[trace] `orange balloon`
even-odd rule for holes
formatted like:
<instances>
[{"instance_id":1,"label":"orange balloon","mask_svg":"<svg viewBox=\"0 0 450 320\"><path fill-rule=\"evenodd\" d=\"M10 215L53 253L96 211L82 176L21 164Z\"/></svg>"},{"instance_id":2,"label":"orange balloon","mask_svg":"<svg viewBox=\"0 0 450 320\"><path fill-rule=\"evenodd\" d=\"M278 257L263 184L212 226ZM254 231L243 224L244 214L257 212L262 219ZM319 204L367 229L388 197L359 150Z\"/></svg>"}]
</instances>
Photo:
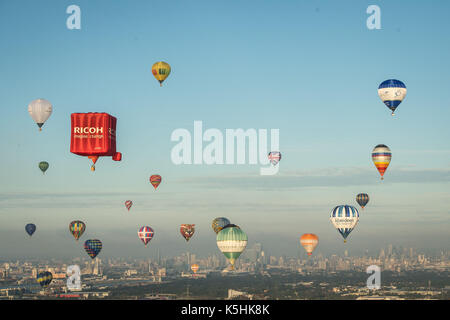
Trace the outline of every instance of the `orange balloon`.
<instances>
[{"instance_id":1,"label":"orange balloon","mask_svg":"<svg viewBox=\"0 0 450 320\"><path fill-rule=\"evenodd\" d=\"M308 234L310 233L306 234L303 234L300 238L300 242L301 244L305 249L308 255L312 255L312 253L318 244L319 237L314 234Z\"/></svg>"},{"instance_id":2,"label":"orange balloon","mask_svg":"<svg viewBox=\"0 0 450 320\"><path fill-rule=\"evenodd\" d=\"M198 264L193 264L191 265L191 269L195 274L197 272L199 268Z\"/></svg>"}]
</instances>

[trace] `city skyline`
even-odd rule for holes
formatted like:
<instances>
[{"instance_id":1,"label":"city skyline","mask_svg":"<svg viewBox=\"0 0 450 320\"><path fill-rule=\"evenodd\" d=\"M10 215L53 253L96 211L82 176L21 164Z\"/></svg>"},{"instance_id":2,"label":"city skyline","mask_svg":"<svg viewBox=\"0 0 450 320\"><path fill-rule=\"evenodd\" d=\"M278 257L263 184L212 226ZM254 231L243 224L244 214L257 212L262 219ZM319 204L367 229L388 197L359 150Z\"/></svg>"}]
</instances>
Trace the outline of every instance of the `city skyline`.
<instances>
[{"instance_id":1,"label":"city skyline","mask_svg":"<svg viewBox=\"0 0 450 320\"><path fill-rule=\"evenodd\" d=\"M113 258L101 259L75 258L70 261L62 261L54 258L50 261L42 260L33 260L0 262L0 299L154 299L158 300L175 299L235 299L239 300L268 299L353 299L376 300L449 299L448 273L450 266L450 251L445 251L432 255L428 255L415 248L397 248L391 244L381 250L375 257L366 255L352 257L346 251L343 257L333 254L329 256L316 255L303 259L296 257L266 255L261 244L254 244L239 260L232 273L225 257L217 254L201 258L187 252L171 258L161 256L156 259L135 259ZM380 271L380 285L376 290L367 287L366 281L370 268L376 266ZM35 280L36 276L43 271L52 272L53 280L48 288L42 289ZM80 270L79 276L80 286L69 289L67 271L69 266ZM192 264L196 264L198 270L192 270Z\"/></svg>"}]
</instances>

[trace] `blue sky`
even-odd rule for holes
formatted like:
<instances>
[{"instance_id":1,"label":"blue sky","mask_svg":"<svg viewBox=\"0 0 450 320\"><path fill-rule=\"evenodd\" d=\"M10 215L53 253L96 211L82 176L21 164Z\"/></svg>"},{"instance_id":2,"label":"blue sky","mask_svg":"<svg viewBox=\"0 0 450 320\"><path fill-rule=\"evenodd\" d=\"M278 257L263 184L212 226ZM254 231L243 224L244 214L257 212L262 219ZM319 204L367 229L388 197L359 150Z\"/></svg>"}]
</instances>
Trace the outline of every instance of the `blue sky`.
<instances>
[{"instance_id":1,"label":"blue sky","mask_svg":"<svg viewBox=\"0 0 450 320\"><path fill-rule=\"evenodd\" d=\"M0 170L0 256L85 256L66 229L70 221L81 218L89 225L83 241L92 236L104 240L104 256L148 255L160 248L168 253L176 253L186 248L178 229L180 223L196 223L197 233L190 243L199 255L218 251L210 224L216 216L227 216L249 234L249 245L259 241L270 251L285 250L287 255L300 251L298 239L301 234L312 231L320 236L318 251L343 253L344 245L328 219L330 210L337 204L355 204L356 193L366 192L372 197L346 247L352 252L367 249L379 251L382 245L390 243L427 248L448 248L449 239L450 154L449 101L450 44L448 38L450 3L445 1L76 1L1 1L0 6L0 85L3 89L0 107L5 120L0 128L2 156ZM280 148L283 155L278 176L265 177L259 176L259 166L203 165L173 165L170 158L172 131L178 128L193 130L193 120L201 120L205 129L280 129ZM74 112L108 112L118 118L118 150L124 154L122 162L100 159L94 174L89 170L89 160L70 153L70 114ZM389 78L401 79L409 90L393 118L377 96L378 84ZM40 133L27 112L28 102L42 97L53 103L53 113ZM370 157L373 147L381 142L388 145L394 155L382 183ZM161 60L169 62L173 70L161 89L151 73L151 64ZM381 7L381 30L368 30L366 8L373 3ZM81 7L81 30L68 30L66 9L71 3ZM146 251L137 238L137 228L150 224L155 230L155 237ZM163 175L163 182L156 193L147 180L154 172ZM31 244L22 227L30 221L38 226ZM51 164L44 177L36 166L43 159ZM135 203L129 214L122 203L131 198Z\"/></svg>"}]
</instances>

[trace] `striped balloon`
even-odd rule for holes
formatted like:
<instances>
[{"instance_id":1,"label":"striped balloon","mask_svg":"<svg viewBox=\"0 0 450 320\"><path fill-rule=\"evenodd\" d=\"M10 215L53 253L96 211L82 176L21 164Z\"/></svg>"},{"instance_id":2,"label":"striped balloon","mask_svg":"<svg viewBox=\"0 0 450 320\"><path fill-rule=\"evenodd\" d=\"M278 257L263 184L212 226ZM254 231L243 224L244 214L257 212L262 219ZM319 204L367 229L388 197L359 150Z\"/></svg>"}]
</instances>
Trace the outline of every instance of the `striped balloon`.
<instances>
[{"instance_id":1,"label":"striped balloon","mask_svg":"<svg viewBox=\"0 0 450 320\"><path fill-rule=\"evenodd\" d=\"M274 166L278 164L278 163L281 159L281 153L278 151L273 151L268 154L268 158L269 160Z\"/></svg>"},{"instance_id":2,"label":"striped balloon","mask_svg":"<svg viewBox=\"0 0 450 320\"><path fill-rule=\"evenodd\" d=\"M75 238L77 240L81 237L84 232L86 228L86 226L84 222L77 220L76 221L72 221L69 225L69 230Z\"/></svg>"},{"instance_id":3,"label":"striped balloon","mask_svg":"<svg viewBox=\"0 0 450 320\"><path fill-rule=\"evenodd\" d=\"M356 201L362 208L363 210L365 206L366 206L369 201L369 197L368 194L362 193L361 193L356 196Z\"/></svg>"},{"instance_id":4,"label":"striped balloon","mask_svg":"<svg viewBox=\"0 0 450 320\"><path fill-rule=\"evenodd\" d=\"M125 200L125 205L128 210L129 211L133 203L131 200L127 200L126 202Z\"/></svg>"},{"instance_id":5,"label":"striped balloon","mask_svg":"<svg viewBox=\"0 0 450 320\"><path fill-rule=\"evenodd\" d=\"M151 239L152 239L154 234L154 230L151 227L147 226L142 226L138 231L138 236L144 244L146 246Z\"/></svg>"},{"instance_id":6,"label":"striped balloon","mask_svg":"<svg viewBox=\"0 0 450 320\"><path fill-rule=\"evenodd\" d=\"M233 270L234 266L236 260L246 248L248 240L247 235L237 226L233 224L229 224L219 231L217 235L217 245L219 249L225 256L229 261Z\"/></svg>"},{"instance_id":7,"label":"striped balloon","mask_svg":"<svg viewBox=\"0 0 450 320\"><path fill-rule=\"evenodd\" d=\"M308 255L312 255L312 253L318 244L318 240L319 240L318 236L314 234L308 234L310 233L306 234L303 234L300 238L300 242L301 244L305 249Z\"/></svg>"},{"instance_id":8,"label":"striped balloon","mask_svg":"<svg viewBox=\"0 0 450 320\"><path fill-rule=\"evenodd\" d=\"M150 182L153 186L156 189L159 185L161 183L162 179L160 175L152 175L150 178Z\"/></svg>"},{"instance_id":9,"label":"striped balloon","mask_svg":"<svg viewBox=\"0 0 450 320\"><path fill-rule=\"evenodd\" d=\"M374 163L381 176L382 181L383 180L383 176L391 160L392 154L390 150L387 146L383 144L379 144L373 149L372 154L372 160Z\"/></svg>"},{"instance_id":10,"label":"striped balloon","mask_svg":"<svg viewBox=\"0 0 450 320\"><path fill-rule=\"evenodd\" d=\"M359 219L359 214L358 210L354 207L349 205L341 205L335 207L332 211L330 216L330 220L334 226L342 236L344 238L344 242L346 242L346 239L351 232L357 224Z\"/></svg>"},{"instance_id":11,"label":"striped balloon","mask_svg":"<svg viewBox=\"0 0 450 320\"><path fill-rule=\"evenodd\" d=\"M403 100L405 98L407 90L405 84L398 80L394 79L390 79L381 83L378 88L378 94L381 99L386 106L391 110L393 116L395 110Z\"/></svg>"},{"instance_id":12,"label":"striped balloon","mask_svg":"<svg viewBox=\"0 0 450 320\"><path fill-rule=\"evenodd\" d=\"M88 239L90 240L86 240L84 244L84 247L89 256L93 259L98 255L102 248L102 243L100 240L96 239Z\"/></svg>"}]
</instances>

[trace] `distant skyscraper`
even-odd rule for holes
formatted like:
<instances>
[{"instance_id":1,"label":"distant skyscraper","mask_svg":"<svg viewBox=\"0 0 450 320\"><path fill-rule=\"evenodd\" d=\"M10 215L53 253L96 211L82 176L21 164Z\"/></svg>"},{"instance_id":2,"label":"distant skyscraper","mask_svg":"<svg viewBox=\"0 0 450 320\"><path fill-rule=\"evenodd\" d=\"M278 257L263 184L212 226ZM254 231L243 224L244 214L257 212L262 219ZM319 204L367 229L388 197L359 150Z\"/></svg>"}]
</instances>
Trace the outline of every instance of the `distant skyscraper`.
<instances>
[{"instance_id":1,"label":"distant skyscraper","mask_svg":"<svg viewBox=\"0 0 450 320\"><path fill-rule=\"evenodd\" d=\"M94 265L92 274L94 275L98 275L99 273L98 258L95 258L93 262Z\"/></svg>"},{"instance_id":2,"label":"distant skyscraper","mask_svg":"<svg viewBox=\"0 0 450 320\"><path fill-rule=\"evenodd\" d=\"M388 249L388 255L392 255L393 251L393 245L391 244L389 244Z\"/></svg>"}]
</instances>

